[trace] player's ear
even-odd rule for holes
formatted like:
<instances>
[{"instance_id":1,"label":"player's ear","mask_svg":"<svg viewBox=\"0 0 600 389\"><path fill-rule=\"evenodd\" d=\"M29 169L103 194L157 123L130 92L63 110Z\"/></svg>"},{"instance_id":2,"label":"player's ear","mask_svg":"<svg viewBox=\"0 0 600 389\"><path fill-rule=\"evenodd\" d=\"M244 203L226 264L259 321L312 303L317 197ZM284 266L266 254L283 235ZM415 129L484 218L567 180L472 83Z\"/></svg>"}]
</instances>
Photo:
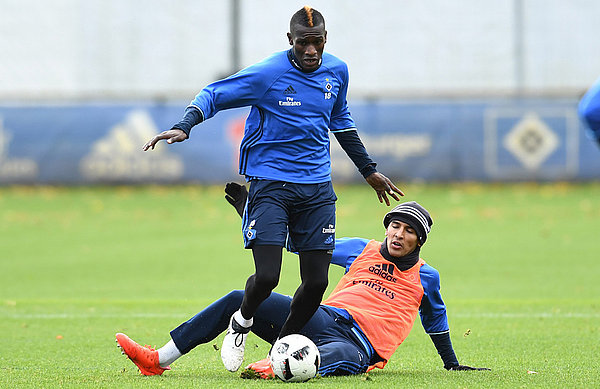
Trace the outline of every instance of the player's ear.
<instances>
[{"instance_id":1,"label":"player's ear","mask_svg":"<svg viewBox=\"0 0 600 389\"><path fill-rule=\"evenodd\" d=\"M289 43L289 44L293 46L293 41L292 34L288 32L287 35Z\"/></svg>"},{"instance_id":2,"label":"player's ear","mask_svg":"<svg viewBox=\"0 0 600 389\"><path fill-rule=\"evenodd\" d=\"M324 38L324 43L328 42L327 41L327 32L325 29Z\"/></svg>"}]
</instances>

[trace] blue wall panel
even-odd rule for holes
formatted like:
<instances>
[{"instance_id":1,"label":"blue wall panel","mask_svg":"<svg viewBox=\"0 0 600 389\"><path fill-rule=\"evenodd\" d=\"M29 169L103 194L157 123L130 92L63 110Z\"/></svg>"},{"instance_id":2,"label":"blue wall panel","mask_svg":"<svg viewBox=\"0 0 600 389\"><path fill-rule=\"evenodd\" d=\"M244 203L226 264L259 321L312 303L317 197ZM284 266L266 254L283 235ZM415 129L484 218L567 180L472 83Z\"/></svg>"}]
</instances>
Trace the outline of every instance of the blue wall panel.
<instances>
[{"instance_id":1,"label":"blue wall panel","mask_svg":"<svg viewBox=\"0 0 600 389\"><path fill-rule=\"evenodd\" d=\"M480 100L441 100L354 102L349 105L367 149L383 173L396 180L417 180L436 181L597 180L600 176L600 149L589 139L576 115L576 101L572 99L484 99ZM238 109L222 112L194 129L188 141L173 145L160 144L154 151L144 153L141 149L146 141L179 120L186 104L142 103L105 103L62 105L0 105L0 184L16 184L172 183L189 182L222 183L228 180L241 180L237 173L237 156L247 109ZM335 181L362 181L361 177L332 137L332 159Z\"/></svg>"}]
</instances>

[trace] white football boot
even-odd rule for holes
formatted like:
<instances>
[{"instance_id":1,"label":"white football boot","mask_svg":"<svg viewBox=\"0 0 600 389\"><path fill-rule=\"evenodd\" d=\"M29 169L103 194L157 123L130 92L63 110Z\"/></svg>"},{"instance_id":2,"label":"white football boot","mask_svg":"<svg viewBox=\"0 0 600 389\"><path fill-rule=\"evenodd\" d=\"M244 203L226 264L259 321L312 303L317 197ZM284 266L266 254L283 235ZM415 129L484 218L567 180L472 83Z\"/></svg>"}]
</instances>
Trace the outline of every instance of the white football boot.
<instances>
[{"instance_id":1,"label":"white football boot","mask_svg":"<svg viewBox=\"0 0 600 389\"><path fill-rule=\"evenodd\" d=\"M237 371L243 363L246 339L250 330L251 326L247 327L244 327L237 322L232 314L228 328L221 347L221 358L226 369L232 372Z\"/></svg>"}]
</instances>

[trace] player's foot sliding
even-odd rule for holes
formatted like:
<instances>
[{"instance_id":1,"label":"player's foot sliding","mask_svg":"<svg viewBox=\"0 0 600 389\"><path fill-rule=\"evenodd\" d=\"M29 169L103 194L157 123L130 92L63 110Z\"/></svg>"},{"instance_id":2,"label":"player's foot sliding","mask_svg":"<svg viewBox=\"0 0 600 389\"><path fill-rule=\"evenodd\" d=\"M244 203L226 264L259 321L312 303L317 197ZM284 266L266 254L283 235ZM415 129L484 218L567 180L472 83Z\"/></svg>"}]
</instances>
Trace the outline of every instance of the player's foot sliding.
<instances>
[{"instance_id":1,"label":"player's foot sliding","mask_svg":"<svg viewBox=\"0 0 600 389\"><path fill-rule=\"evenodd\" d=\"M118 346L122 351L139 369L141 374L146 376L157 375L161 375L166 370L171 370L168 366L163 368L159 364L159 359L158 352L153 348L147 345L145 347L138 344L123 333L118 333L115 335Z\"/></svg>"},{"instance_id":2,"label":"player's foot sliding","mask_svg":"<svg viewBox=\"0 0 600 389\"><path fill-rule=\"evenodd\" d=\"M241 376L242 378L255 379L272 379L275 377L269 358L265 358L261 360L250 364L249 364L242 373Z\"/></svg>"}]
</instances>

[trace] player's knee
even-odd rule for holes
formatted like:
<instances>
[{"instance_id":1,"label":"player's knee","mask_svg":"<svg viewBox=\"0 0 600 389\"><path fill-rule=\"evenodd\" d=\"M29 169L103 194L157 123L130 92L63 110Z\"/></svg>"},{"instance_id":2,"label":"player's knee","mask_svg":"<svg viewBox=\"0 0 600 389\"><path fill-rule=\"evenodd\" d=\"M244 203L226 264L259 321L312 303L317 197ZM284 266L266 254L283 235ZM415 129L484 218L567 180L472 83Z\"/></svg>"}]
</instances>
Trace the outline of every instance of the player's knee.
<instances>
[{"instance_id":1,"label":"player's knee","mask_svg":"<svg viewBox=\"0 0 600 389\"><path fill-rule=\"evenodd\" d=\"M242 290L233 290L223 297L223 298L228 305L235 307L239 307L243 299L244 295L244 291Z\"/></svg>"},{"instance_id":2,"label":"player's knee","mask_svg":"<svg viewBox=\"0 0 600 389\"><path fill-rule=\"evenodd\" d=\"M259 275L257 274L254 281L256 289L272 291L278 285L279 281L279 276L277 275L265 274L267 275Z\"/></svg>"},{"instance_id":3,"label":"player's knee","mask_svg":"<svg viewBox=\"0 0 600 389\"><path fill-rule=\"evenodd\" d=\"M325 277L320 279L316 278L315 279L311 279L303 281L303 288L308 294L316 296L320 299L326 290L328 285L328 281Z\"/></svg>"}]
</instances>

